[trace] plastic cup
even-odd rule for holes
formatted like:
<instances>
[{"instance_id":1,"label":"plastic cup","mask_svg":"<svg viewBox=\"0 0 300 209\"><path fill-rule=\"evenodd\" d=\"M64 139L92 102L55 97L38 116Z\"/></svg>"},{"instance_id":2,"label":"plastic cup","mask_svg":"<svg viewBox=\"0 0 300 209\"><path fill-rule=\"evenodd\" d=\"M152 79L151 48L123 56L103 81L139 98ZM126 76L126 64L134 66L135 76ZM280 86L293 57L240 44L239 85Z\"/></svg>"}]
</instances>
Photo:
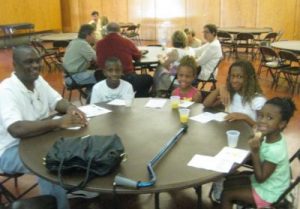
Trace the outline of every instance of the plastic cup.
<instances>
[{"instance_id":1,"label":"plastic cup","mask_svg":"<svg viewBox=\"0 0 300 209\"><path fill-rule=\"evenodd\" d=\"M188 122L188 121L190 110L186 108L180 108L179 111L180 118L180 122L184 124Z\"/></svg>"},{"instance_id":2,"label":"plastic cup","mask_svg":"<svg viewBox=\"0 0 300 209\"><path fill-rule=\"evenodd\" d=\"M239 131L235 130L230 130L226 131L226 132L228 144L229 147L237 147L239 137L240 133Z\"/></svg>"},{"instance_id":3,"label":"plastic cup","mask_svg":"<svg viewBox=\"0 0 300 209\"><path fill-rule=\"evenodd\" d=\"M177 109L179 107L180 101L180 97L178 96L172 96L170 97L171 103L172 110L173 109Z\"/></svg>"}]
</instances>

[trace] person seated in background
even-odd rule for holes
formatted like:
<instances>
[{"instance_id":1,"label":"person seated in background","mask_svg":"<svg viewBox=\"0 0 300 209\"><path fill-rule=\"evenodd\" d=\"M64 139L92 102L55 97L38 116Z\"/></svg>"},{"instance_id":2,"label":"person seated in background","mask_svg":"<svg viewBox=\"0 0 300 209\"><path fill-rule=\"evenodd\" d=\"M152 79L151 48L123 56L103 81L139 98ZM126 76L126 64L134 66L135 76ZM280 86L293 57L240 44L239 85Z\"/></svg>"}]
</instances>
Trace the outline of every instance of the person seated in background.
<instances>
[{"instance_id":1,"label":"person seated in background","mask_svg":"<svg viewBox=\"0 0 300 209\"><path fill-rule=\"evenodd\" d=\"M184 31L187 36L188 40L188 46L193 47L191 48L196 48L200 47L202 43L201 40L195 37L195 33L194 30L187 28L185 28Z\"/></svg>"},{"instance_id":2,"label":"person seated in background","mask_svg":"<svg viewBox=\"0 0 300 209\"><path fill-rule=\"evenodd\" d=\"M132 84L134 91L136 91L136 97L149 97L149 91L152 85L153 81L152 77L150 75L140 74L136 74L134 66L132 61L139 61L142 55L141 53L132 41L128 39L121 36L120 33L120 25L114 22L109 22L106 28L108 34L102 39L98 41L96 45L97 63L101 71L105 69L105 62L108 58L112 57L116 57L121 61L123 70L123 74L122 78Z\"/></svg>"},{"instance_id":3,"label":"person seated in background","mask_svg":"<svg viewBox=\"0 0 300 209\"><path fill-rule=\"evenodd\" d=\"M217 28L214 24L209 24L204 26L203 31L204 35L204 39L208 42L201 46L201 47L193 49L195 50L196 61L198 65L201 69L198 78L202 80L208 80L208 79L215 68L219 61L222 57L222 50L221 45L218 39L217 38ZM214 74L215 79L217 74L217 69Z\"/></svg>"},{"instance_id":4,"label":"person seated in background","mask_svg":"<svg viewBox=\"0 0 300 209\"><path fill-rule=\"evenodd\" d=\"M101 24L102 28L101 33L102 37L103 37L107 35L107 31L106 27L109 22L108 18L106 16L102 16L101 19Z\"/></svg>"},{"instance_id":5,"label":"person seated in background","mask_svg":"<svg viewBox=\"0 0 300 209\"><path fill-rule=\"evenodd\" d=\"M253 175L229 175L224 184L224 192L222 193L221 206L222 209L231 209L235 201L241 201L246 204L251 204L259 208L274 208L270 205L278 200L278 199L290 185L291 175L288 154L287 143L282 133L296 109L295 104L290 98L284 98L276 97L267 101L260 111L258 113L256 135L248 141L250 149L251 157L253 164Z\"/></svg>"},{"instance_id":6,"label":"person seated in background","mask_svg":"<svg viewBox=\"0 0 300 209\"><path fill-rule=\"evenodd\" d=\"M95 28L95 36L96 40L98 40L102 39L103 35L102 37L103 31L102 33L103 27L103 26L107 24L103 24L106 23L102 21L102 18L99 18L99 12L97 11L93 11L91 14L91 16L92 20L88 23L91 25ZM107 21L108 22L108 20L106 17Z\"/></svg>"},{"instance_id":7,"label":"person seated in background","mask_svg":"<svg viewBox=\"0 0 300 209\"><path fill-rule=\"evenodd\" d=\"M109 102L115 99L124 99L122 100L131 99L131 101L134 97L134 94L132 86L130 83L124 80L120 79L122 75L122 67L121 63L119 59L114 57L110 57L112 58L108 58L105 62L104 74L106 77L106 79L95 84L92 91L91 99L91 103Z\"/></svg>"},{"instance_id":8,"label":"person seated in background","mask_svg":"<svg viewBox=\"0 0 300 209\"><path fill-rule=\"evenodd\" d=\"M197 74L197 65L195 59L192 57L187 55L183 57L180 61L180 63L177 70L177 78L179 85L172 93L173 96L180 96L180 99L189 101L200 102L201 100L201 95L197 88L193 87L192 83L195 78Z\"/></svg>"},{"instance_id":9,"label":"person seated in background","mask_svg":"<svg viewBox=\"0 0 300 209\"><path fill-rule=\"evenodd\" d=\"M99 78L100 81L102 76L103 77L99 71L92 70L88 69L93 62L96 63L96 51L92 48L91 44L95 44L95 31L94 27L88 24L86 24L81 26L78 34L78 38L71 41L66 50L65 54L63 58L63 66L69 73L76 82L83 85L88 84L95 84ZM67 84L71 84L72 82L71 78L66 78L65 81Z\"/></svg>"},{"instance_id":10,"label":"person seated in background","mask_svg":"<svg viewBox=\"0 0 300 209\"><path fill-rule=\"evenodd\" d=\"M68 128L74 126L87 126L87 121L85 115L71 103L64 99L39 75L41 68L41 58L36 50L30 46L19 46L13 49L13 61L14 71L10 77L2 81L0 85L0 167L2 171L9 174L22 173L29 173L29 170L25 167L20 159L18 148L20 141L29 137L40 135L59 128ZM55 196L58 204L58 209L70 209L65 190L60 186L52 183L39 177L39 186L42 194L49 194ZM55 110L60 113L64 114L60 119L53 119L49 118L49 113ZM37 148L32 147L33 150Z\"/></svg>"},{"instance_id":11,"label":"person seated in background","mask_svg":"<svg viewBox=\"0 0 300 209\"><path fill-rule=\"evenodd\" d=\"M184 32L178 30L173 33L172 38L172 47L168 49L167 50L166 54L159 55L160 66L158 68L155 72L153 78L154 76L154 90L158 97L160 94L164 94L164 92L169 90L171 84L176 75L177 71L177 67L179 66L181 58L187 55L192 56L194 56L194 52L193 49L187 46L187 38Z\"/></svg>"}]
</instances>

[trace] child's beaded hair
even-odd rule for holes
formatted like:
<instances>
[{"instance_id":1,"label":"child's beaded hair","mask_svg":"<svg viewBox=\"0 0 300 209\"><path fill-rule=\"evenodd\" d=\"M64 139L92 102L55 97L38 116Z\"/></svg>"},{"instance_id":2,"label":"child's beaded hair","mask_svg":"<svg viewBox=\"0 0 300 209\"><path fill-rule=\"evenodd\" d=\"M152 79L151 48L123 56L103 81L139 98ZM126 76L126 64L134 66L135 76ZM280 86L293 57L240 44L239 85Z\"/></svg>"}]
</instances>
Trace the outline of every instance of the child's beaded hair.
<instances>
[{"instance_id":1,"label":"child's beaded hair","mask_svg":"<svg viewBox=\"0 0 300 209\"><path fill-rule=\"evenodd\" d=\"M191 56L187 55L183 57L180 61L180 63L178 67L178 70L182 67L186 66L191 68L193 71L193 75L195 75L196 77L197 73L197 64L195 58Z\"/></svg>"},{"instance_id":2,"label":"child's beaded hair","mask_svg":"<svg viewBox=\"0 0 300 209\"><path fill-rule=\"evenodd\" d=\"M296 108L295 104L291 98L287 97L275 97L271 99L269 99L266 103L266 104L270 104L276 106L280 108L281 118L282 121L286 121L288 123L290 119L293 115Z\"/></svg>"}]
</instances>

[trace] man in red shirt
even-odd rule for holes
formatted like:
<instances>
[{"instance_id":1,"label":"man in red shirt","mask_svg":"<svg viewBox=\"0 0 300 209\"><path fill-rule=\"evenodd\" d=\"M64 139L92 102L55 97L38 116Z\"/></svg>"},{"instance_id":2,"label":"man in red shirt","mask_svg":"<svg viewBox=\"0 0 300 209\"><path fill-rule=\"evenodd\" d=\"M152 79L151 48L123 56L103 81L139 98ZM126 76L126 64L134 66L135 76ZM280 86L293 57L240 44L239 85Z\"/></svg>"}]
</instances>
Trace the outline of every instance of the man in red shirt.
<instances>
[{"instance_id":1,"label":"man in red shirt","mask_svg":"<svg viewBox=\"0 0 300 209\"><path fill-rule=\"evenodd\" d=\"M133 87L136 92L136 97L145 97L149 96L149 89L151 88L153 81L152 77L149 75L144 75L136 74L134 69L133 60L137 61L142 57L141 52L137 48L132 41L128 39L123 37L119 34L120 30L120 26L116 23L112 22L106 26L107 36L97 42L96 48L97 62L100 70L104 69L105 60L111 57L115 57L121 60L124 76L121 78L131 83Z\"/></svg>"}]
</instances>

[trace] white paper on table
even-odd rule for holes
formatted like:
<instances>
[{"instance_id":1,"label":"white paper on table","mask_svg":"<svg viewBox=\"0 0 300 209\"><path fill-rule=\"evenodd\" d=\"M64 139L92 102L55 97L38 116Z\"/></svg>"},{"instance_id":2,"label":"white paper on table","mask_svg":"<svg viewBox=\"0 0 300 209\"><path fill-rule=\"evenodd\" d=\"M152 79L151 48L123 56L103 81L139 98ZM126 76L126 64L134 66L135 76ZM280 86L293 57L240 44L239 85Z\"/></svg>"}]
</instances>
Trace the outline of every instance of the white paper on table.
<instances>
[{"instance_id":1,"label":"white paper on table","mask_svg":"<svg viewBox=\"0 0 300 209\"><path fill-rule=\"evenodd\" d=\"M154 108L162 108L165 104L167 101L167 99L155 99L151 98L146 104L145 107Z\"/></svg>"},{"instance_id":2,"label":"white paper on table","mask_svg":"<svg viewBox=\"0 0 300 209\"><path fill-rule=\"evenodd\" d=\"M214 120L221 122L225 120L224 118L226 118L224 117L228 115L229 114L224 112L220 112L215 114L214 115Z\"/></svg>"},{"instance_id":3,"label":"white paper on table","mask_svg":"<svg viewBox=\"0 0 300 209\"><path fill-rule=\"evenodd\" d=\"M80 110L86 114L86 117L92 117L104 114L111 112L112 111L105 108L100 107L94 104L92 104L88 105L79 107Z\"/></svg>"},{"instance_id":4,"label":"white paper on table","mask_svg":"<svg viewBox=\"0 0 300 209\"><path fill-rule=\"evenodd\" d=\"M194 120L202 123L206 123L212 120L213 120L213 113L205 112L204 112L200 114L189 118L192 120Z\"/></svg>"},{"instance_id":5,"label":"white paper on table","mask_svg":"<svg viewBox=\"0 0 300 209\"><path fill-rule=\"evenodd\" d=\"M107 103L108 105L121 106L125 106L125 100L119 99L115 99Z\"/></svg>"},{"instance_id":6,"label":"white paper on table","mask_svg":"<svg viewBox=\"0 0 300 209\"><path fill-rule=\"evenodd\" d=\"M187 108L195 103L190 101L181 100L179 106L180 107Z\"/></svg>"},{"instance_id":7,"label":"white paper on table","mask_svg":"<svg viewBox=\"0 0 300 209\"><path fill-rule=\"evenodd\" d=\"M224 121L224 117L228 114L223 112L216 113L204 112L200 114L192 117L189 119L194 120L202 123L206 123L213 120L220 121L218 122Z\"/></svg>"},{"instance_id":8,"label":"white paper on table","mask_svg":"<svg viewBox=\"0 0 300 209\"><path fill-rule=\"evenodd\" d=\"M220 159L214 157L196 154L193 157L188 163L187 165L190 166L203 169L210 170L223 173L227 173L231 170L232 166L235 163L232 161L228 161Z\"/></svg>"},{"instance_id":9,"label":"white paper on table","mask_svg":"<svg viewBox=\"0 0 300 209\"><path fill-rule=\"evenodd\" d=\"M227 146L223 148L215 157L215 158L231 161L241 164L248 155L249 153L249 151L241 149L234 148L228 147Z\"/></svg>"}]
</instances>

